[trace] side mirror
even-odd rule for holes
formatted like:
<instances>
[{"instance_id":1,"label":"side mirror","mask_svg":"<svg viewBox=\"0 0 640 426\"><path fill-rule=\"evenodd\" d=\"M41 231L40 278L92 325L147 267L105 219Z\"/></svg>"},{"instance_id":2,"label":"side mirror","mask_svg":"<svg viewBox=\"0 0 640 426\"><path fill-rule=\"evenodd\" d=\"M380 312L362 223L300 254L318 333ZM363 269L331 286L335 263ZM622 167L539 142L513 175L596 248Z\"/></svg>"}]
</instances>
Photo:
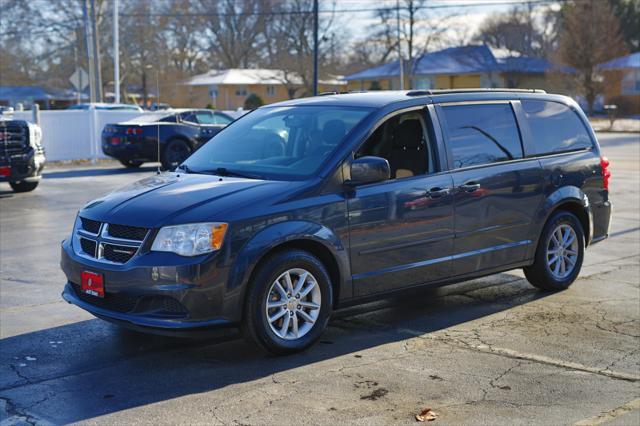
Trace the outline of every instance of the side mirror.
<instances>
[{"instance_id":1,"label":"side mirror","mask_svg":"<svg viewBox=\"0 0 640 426\"><path fill-rule=\"evenodd\" d=\"M378 182L390 179L390 166L387 160L383 158L374 156L365 156L356 159L351 163L350 170L351 178L345 183L352 186Z\"/></svg>"}]
</instances>

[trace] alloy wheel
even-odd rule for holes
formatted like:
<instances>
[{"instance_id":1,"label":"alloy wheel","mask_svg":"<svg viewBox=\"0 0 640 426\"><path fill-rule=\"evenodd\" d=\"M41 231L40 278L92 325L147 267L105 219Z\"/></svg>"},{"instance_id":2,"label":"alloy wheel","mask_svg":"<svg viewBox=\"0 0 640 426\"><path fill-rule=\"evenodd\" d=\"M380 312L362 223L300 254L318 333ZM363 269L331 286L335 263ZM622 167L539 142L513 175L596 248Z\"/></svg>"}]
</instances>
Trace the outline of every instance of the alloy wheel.
<instances>
[{"instance_id":1,"label":"alloy wheel","mask_svg":"<svg viewBox=\"0 0 640 426\"><path fill-rule=\"evenodd\" d=\"M271 284L265 304L266 318L272 331L279 337L286 340L293 340L301 338L312 329L318 318L321 306L321 292L317 280L309 271L299 268L293 268L284 272Z\"/></svg>"},{"instance_id":2,"label":"alloy wheel","mask_svg":"<svg viewBox=\"0 0 640 426\"><path fill-rule=\"evenodd\" d=\"M570 276L574 269L578 259L579 248L577 236L575 231L569 224L560 224L552 232L547 245L546 259L549 270L555 279L562 280Z\"/></svg>"}]
</instances>

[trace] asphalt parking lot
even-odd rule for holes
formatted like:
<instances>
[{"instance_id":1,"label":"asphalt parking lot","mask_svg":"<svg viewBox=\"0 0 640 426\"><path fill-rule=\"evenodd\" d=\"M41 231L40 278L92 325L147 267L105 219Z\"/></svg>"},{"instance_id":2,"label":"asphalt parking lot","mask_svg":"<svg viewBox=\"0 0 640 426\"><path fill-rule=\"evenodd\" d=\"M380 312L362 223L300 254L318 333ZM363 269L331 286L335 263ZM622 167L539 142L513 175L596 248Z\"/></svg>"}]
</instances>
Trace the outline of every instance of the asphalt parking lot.
<instances>
[{"instance_id":1,"label":"asphalt parking lot","mask_svg":"<svg viewBox=\"0 0 640 426\"><path fill-rule=\"evenodd\" d=\"M541 293L528 285L519 270L436 290L421 292L339 312L320 343L305 353L277 358L263 355L241 339L211 340L185 340L143 335L118 329L60 300L64 277L58 266L60 241L70 233L76 210L90 199L154 172L153 166L133 172L117 167L50 169L36 192L13 195L3 183L0 190L0 425L80 422L100 424L413 424L418 412L430 407L439 415L433 424L640 424L640 134L599 134L603 151L611 160L614 215L609 239L588 249L581 277L569 290L557 294Z\"/></svg>"}]
</instances>

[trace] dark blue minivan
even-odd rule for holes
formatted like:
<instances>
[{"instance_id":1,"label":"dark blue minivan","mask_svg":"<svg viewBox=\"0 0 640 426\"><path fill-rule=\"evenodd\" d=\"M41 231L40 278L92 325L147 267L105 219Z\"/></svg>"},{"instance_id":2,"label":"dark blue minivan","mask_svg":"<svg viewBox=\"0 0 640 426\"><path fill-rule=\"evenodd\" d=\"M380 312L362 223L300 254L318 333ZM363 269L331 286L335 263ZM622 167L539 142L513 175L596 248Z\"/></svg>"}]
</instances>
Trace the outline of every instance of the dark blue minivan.
<instances>
[{"instance_id":1,"label":"dark blue minivan","mask_svg":"<svg viewBox=\"0 0 640 426\"><path fill-rule=\"evenodd\" d=\"M574 100L531 90L480 90L379 92L333 95L288 101L259 108L226 127L172 172L151 176L86 204L79 212L71 236L62 243L61 266L68 280L62 298L103 319L140 330L180 335L214 327L240 327L262 348L277 354L306 349L320 337L334 309L359 303L415 287L441 285L522 267L530 283L544 290L563 290L578 277L586 247L607 237L612 207L608 198L608 161L601 155L594 132Z\"/></svg>"}]
</instances>

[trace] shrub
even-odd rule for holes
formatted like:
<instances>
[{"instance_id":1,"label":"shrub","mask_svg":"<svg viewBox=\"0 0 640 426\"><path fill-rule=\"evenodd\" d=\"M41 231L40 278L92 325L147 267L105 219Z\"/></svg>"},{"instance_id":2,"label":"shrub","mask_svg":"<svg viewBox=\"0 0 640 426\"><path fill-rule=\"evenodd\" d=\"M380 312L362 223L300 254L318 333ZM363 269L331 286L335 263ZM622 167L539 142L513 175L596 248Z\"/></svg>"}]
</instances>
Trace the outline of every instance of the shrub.
<instances>
[{"instance_id":1,"label":"shrub","mask_svg":"<svg viewBox=\"0 0 640 426\"><path fill-rule=\"evenodd\" d=\"M262 99L256 94L255 93L251 93L246 99L244 105L244 109L249 110L253 110L260 107L260 106L264 105L264 103Z\"/></svg>"}]
</instances>

